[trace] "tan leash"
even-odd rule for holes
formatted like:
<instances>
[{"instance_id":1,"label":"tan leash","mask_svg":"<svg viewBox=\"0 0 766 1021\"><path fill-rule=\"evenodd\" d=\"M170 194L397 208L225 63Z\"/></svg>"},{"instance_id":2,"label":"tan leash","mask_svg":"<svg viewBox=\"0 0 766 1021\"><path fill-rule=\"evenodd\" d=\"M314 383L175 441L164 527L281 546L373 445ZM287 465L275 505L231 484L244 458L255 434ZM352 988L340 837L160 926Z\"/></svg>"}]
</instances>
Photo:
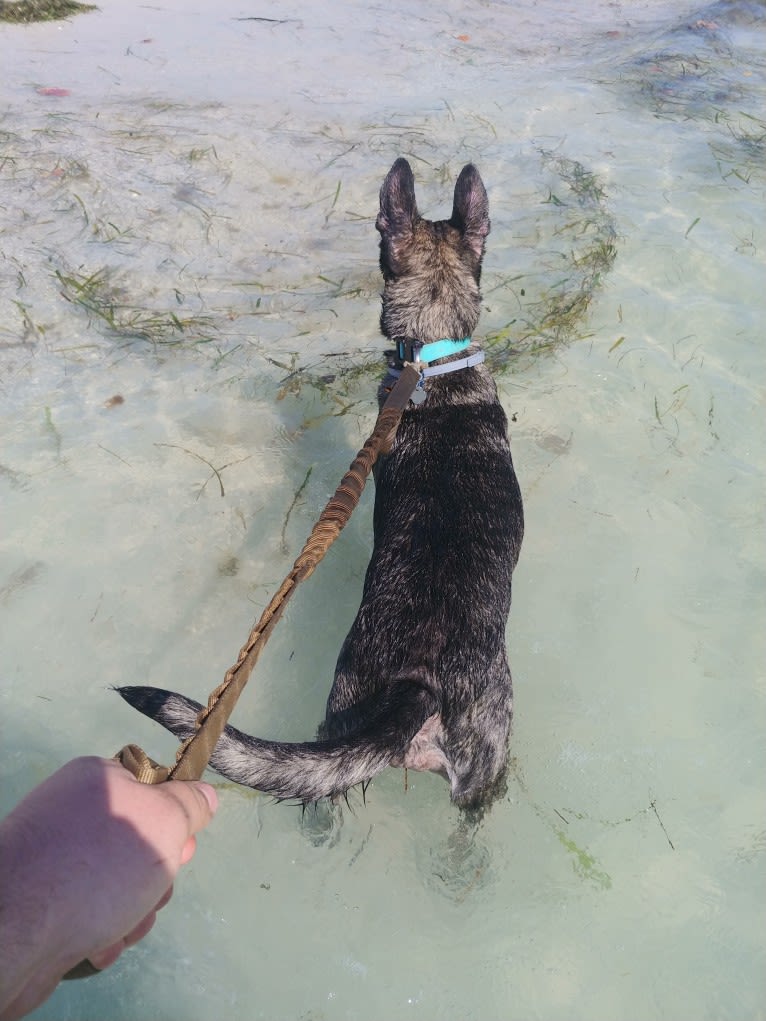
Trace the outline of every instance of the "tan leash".
<instances>
[{"instance_id":1,"label":"tan leash","mask_svg":"<svg viewBox=\"0 0 766 1021\"><path fill-rule=\"evenodd\" d=\"M216 744L256 663L259 656L298 585L311 575L350 518L360 499L368 477L379 455L390 449L402 415L421 378L420 371L410 364L406 364L383 406L370 436L359 451L313 528L292 568L252 629L234 664L229 669L220 685L210 694L207 704L197 715L194 733L180 744L173 767L159 765L135 744L126 744L115 757L142 783L157 784L171 779L194 780L201 778ZM88 960L83 960L65 975L65 979L83 978L99 972Z\"/></svg>"}]
</instances>

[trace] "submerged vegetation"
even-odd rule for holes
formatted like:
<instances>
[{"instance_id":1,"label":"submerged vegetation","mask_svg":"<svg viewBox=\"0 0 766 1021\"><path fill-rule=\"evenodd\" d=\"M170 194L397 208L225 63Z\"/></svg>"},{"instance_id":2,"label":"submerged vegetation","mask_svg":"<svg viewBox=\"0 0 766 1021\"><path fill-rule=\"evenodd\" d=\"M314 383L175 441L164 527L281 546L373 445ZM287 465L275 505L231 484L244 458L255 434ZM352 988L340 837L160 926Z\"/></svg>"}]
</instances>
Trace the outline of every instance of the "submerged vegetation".
<instances>
[{"instance_id":1,"label":"submerged vegetation","mask_svg":"<svg viewBox=\"0 0 766 1021\"><path fill-rule=\"evenodd\" d=\"M750 0L719 0L651 41L646 50L619 67L617 79L602 80L603 84L627 94L658 118L694 123L710 133L709 145L724 180L749 184L754 177L762 182L766 165L766 129L757 82L762 78L763 53L758 31L764 27L764 5Z\"/></svg>"},{"instance_id":2,"label":"submerged vegetation","mask_svg":"<svg viewBox=\"0 0 766 1021\"><path fill-rule=\"evenodd\" d=\"M380 283L375 262L374 202L382 175L396 155L407 155L434 206L425 213L438 219L460 160L474 158L488 182L508 178L508 149L497 142L502 133L486 118L462 111L465 132L457 152L437 140L453 137L456 114L451 108L414 118L393 114L383 123L328 125L264 124L233 141L212 125L221 123L216 104L181 104L149 97L144 104L113 104L108 117L40 103L22 134L8 114L0 126L1 168L16 197L0 211L0 251L13 282L0 298L0 348L28 347L48 341L75 314L92 347L107 352L114 343L200 354L209 361L215 385L262 386L277 400L313 395L330 414L343 415L365 400L385 363L377 325ZM493 224L483 276L484 307L478 337L495 372L520 371L532 360L588 336L588 318L594 299L614 264L618 243L617 219L600 176L569 153L529 147L518 156L513 171L522 193L491 195ZM710 148L724 181L738 187L760 177L766 164L766 125L760 112L745 109L741 75L733 74L739 56L725 39L718 12L653 39L607 82L662 117L692 120L710 131ZM23 244L4 251L3 237L23 238ZM316 173L306 171L307 146L314 156ZM692 214L686 224L686 238L701 222ZM58 352L76 350L59 342Z\"/></svg>"},{"instance_id":3,"label":"submerged vegetation","mask_svg":"<svg viewBox=\"0 0 766 1021\"><path fill-rule=\"evenodd\" d=\"M340 165L354 150L344 133L323 128L315 143L328 149L322 174L308 176L295 148L294 129L265 129L232 149L223 138L199 135L199 118L207 110L151 101L141 107L116 105L109 117L76 118L67 107L35 106L35 120L22 135L10 119L0 122L5 176L18 198L0 213L0 251L13 282L1 300L0 347L32 346L88 329L88 345L55 342L58 352L109 352L109 345L149 345L153 350L199 352L211 363L216 385L260 386L280 400L314 393L333 415L347 414L363 397L368 406L371 386L384 367L384 342L378 332L380 282L375 257L374 215L378 183L390 157L406 151L420 167L426 196L430 186L437 219L457 160L427 162L436 125L393 126L385 145L369 124L375 169L347 171ZM479 335L495 371L506 371L584 335L589 305L615 259L617 231L600 179L583 164L559 154L528 149L518 176L533 190L496 207L483 281L485 304ZM481 157L487 178L505 172L502 155ZM483 122L469 152L492 144L494 129ZM250 173L263 150L272 154L264 176ZM3 237L23 238L23 244L4 251ZM69 328L67 308L81 321Z\"/></svg>"},{"instance_id":4,"label":"submerged vegetation","mask_svg":"<svg viewBox=\"0 0 766 1021\"><path fill-rule=\"evenodd\" d=\"M109 269L103 268L89 274L55 271L62 297L86 311L92 325L108 331L112 336L130 341L141 340L154 344L196 344L210 342L216 330L214 316L190 315L180 316L172 309L150 309L131 304L123 289L117 286Z\"/></svg>"},{"instance_id":5,"label":"submerged vegetation","mask_svg":"<svg viewBox=\"0 0 766 1021\"><path fill-rule=\"evenodd\" d=\"M0 22L19 23L25 24L29 23L64 19L74 15L99 9L96 5L80 3L75 0L0 0Z\"/></svg>"},{"instance_id":6,"label":"submerged vegetation","mask_svg":"<svg viewBox=\"0 0 766 1021\"><path fill-rule=\"evenodd\" d=\"M711 150L723 179L735 178L746 184L750 184L753 177L763 179L766 166L766 120L741 110L735 117L722 110L715 113L715 122L723 126L725 130L723 136L709 143Z\"/></svg>"},{"instance_id":7,"label":"submerged vegetation","mask_svg":"<svg viewBox=\"0 0 766 1021\"><path fill-rule=\"evenodd\" d=\"M556 245L556 256L547 269L557 278L551 283L544 283L539 293L527 300L526 287L519 287L521 308L518 315L500 330L487 337L485 341L491 363L497 372L507 367L512 356L533 356L560 346L582 335L586 315L593 297L615 261L617 236L616 222L606 202L605 191L597 176L577 161L542 152L543 166L555 175L559 182L543 201L550 209L554 223L551 233Z\"/></svg>"}]
</instances>

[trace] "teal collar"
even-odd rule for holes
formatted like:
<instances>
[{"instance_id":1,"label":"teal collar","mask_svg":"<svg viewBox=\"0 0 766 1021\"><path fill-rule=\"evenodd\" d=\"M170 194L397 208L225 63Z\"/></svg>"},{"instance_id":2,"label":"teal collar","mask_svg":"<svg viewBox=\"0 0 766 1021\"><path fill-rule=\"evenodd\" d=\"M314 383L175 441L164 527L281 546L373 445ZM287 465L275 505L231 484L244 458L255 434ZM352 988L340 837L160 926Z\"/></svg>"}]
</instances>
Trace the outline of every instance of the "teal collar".
<instances>
[{"instance_id":1,"label":"teal collar","mask_svg":"<svg viewBox=\"0 0 766 1021\"><path fill-rule=\"evenodd\" d=\"M470 337L462 340L444 339L423 346L420 342L403 339L397 339L397 354L401 362L414 364L421 376L410 398L413 405L420 405L428 398L424 382L431 377L449 374L481 364L486 359L483 350L476 351L471 356L437 365L428 365L433 361L464 350L471 342ZM401 375L402 369L390 366L388 371L389 377L397 378Z\"/></svg>"},{"instance_id":2,"label":"teal collar","mask_svg":"<svg viewBox=\"0 0 766 1021\"><path fill-rule=\"evenodd\" d=\"M397 352L399 359L403 362L424 362L429 363L439 359L444 358L462 351L470 345L471 337L460 340L450 339L443 339L424 345L417 341L406 339L397 339Z\"/></svg>"}]
</instances>

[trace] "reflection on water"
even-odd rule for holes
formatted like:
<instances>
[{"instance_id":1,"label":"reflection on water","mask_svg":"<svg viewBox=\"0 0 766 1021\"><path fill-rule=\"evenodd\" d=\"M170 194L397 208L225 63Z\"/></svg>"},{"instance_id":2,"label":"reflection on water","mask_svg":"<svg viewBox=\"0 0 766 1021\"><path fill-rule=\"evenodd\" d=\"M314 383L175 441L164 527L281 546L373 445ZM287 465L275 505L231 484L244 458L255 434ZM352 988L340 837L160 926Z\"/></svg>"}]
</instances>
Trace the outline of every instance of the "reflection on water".
<instances>
[{"instance_id":1,"label":"reflection on water","mask_svg":"<svg viewBox=\"0 0 766 1021\"><path fill-rule=\"evenodd\" d=\"M99 980L60 989L38 1018L496 1018L759 1018L764 997L763 626L764 581L762 371L766 31L763 4L473 4L445 7L276 6L264 22L233 8L136 8L115 4L58 26L2 27L0 101L0 423L3 808L68 757L86 750L109 754L131 739L168 761L173 739L123 706L108 687L145 681L203 697L219 680L371 425L381 350L375 216L380 180L398 154L412 160L424 214L446 216L455 172L474 159L488 185L492 218L480 330L498 374L528 518L508 637L517 701L507 797L476 826L460 821L441 778L390 771L344 805L305 813L225 783L220 813L152 936ZM336 654L356 608L370 544L369 493L335 549L292 605L260 662L235 722L270 738L309 739L322 716Z\"/></svg>"}]
</instances>

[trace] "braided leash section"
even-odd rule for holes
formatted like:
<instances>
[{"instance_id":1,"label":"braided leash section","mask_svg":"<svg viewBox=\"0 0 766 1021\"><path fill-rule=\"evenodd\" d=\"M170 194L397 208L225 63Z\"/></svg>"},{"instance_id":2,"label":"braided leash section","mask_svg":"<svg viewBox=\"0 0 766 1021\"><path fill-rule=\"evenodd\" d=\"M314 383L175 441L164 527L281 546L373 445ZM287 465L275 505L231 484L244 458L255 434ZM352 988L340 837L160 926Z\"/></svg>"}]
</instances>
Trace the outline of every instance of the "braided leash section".
<instances>
[{"instance_id":1,"label":"braided leash section","mask_svg":"<svg viewBox=\"0 0 766 1021\"><path fill-rule=\"evenodd\" d=\"M229 668L222 682L209 696L207 706L197 715L194 732L178 747L175 765L170 768L156 763L137 744L126 745L115 757L143 784L158 784L170 779L195 780L202 776L214 748L263 648L298 584L311 574L347 522L358 503L372 467L379 455L389 450L403 412L420 379L420 372L411 365L406 365L380 412L372 433L359 452L311 532L291 570L253 628L234 665ZM80 979L99 973L87 958L70 970L63 979Z\"/></svg>"},{"instance_id":2,"label":"braided leash section","mask_svg":"<svg viewBox=\"0 0 766 1021\"><path fill-rule=\"evenodd\" d=\"M126 745L115 757L143 783L154 784L170 779L199 779L206 768L213 750L261 652L299 583L310 576L349 519L358 503L373 465L380 454L389 451L402 415L420 379L420 371L407 364L391 391L379 415L372 433L359 452L318 519L291 570L251 631L234 664L226 673L222 682L210 695L206 705L197 716L193 733L182 742L177 751L175 764L170 768L157 764L137 744Z\"/></svg>"},{"instance_id":3,"label":"braided leash section","mask_svg":"<svg viewBox=\"0 0 766 1021\"><path fill-rule=\"evenodd\" d=\"M169 772L169 779L198 779L202 774L241 692L247 682L261 652L299 583L310 576L349 519L360 499L372 467L379 455L389 450L403 412L420 378L419 371L410 366L406 366L380 412L372 433L360 450L315 524L291 570L253 628L234 665L230 667L220 685L210 694L206 707L201 710L195 722L195 731L180 746L176 755L176 762Z\"/></svg>"}]
</instances>

